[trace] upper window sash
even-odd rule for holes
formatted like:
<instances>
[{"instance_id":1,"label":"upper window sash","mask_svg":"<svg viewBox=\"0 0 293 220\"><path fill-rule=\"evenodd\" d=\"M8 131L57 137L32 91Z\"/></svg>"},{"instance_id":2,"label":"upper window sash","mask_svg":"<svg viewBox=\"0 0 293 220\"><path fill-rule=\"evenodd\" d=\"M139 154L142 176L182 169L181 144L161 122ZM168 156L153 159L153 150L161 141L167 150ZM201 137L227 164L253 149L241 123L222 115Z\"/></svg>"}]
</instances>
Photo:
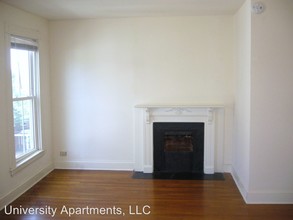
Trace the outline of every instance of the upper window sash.
<instances>
[{"instance_id":1,"label":"upper window sash","mask_svg":"<svg viewBox=\"0 0 293 220\"><path fill-rule=\"evenodd\" d=\"M13 36L12 34L11 39L11 47L12 49L16 49L32 51L38 51L38 44L36 40L23 38L24 37L19 38L21 37Z\"/></svg>"}]
</instances>

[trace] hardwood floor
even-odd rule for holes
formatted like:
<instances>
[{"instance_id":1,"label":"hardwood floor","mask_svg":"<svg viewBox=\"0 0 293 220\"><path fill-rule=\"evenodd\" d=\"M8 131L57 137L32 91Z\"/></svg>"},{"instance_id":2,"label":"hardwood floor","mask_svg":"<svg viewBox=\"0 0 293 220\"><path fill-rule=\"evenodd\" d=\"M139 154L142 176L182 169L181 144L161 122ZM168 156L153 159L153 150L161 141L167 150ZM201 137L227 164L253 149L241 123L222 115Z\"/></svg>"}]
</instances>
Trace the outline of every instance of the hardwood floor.
<instances>
[{"instance_id":1,"label":"hardwood floor","mask_svg":"<svg viewBox=\"0 0 293 220\"><path fill-rule=\"evenodd\" d=\"M15 201L0 212L0 219L23 219L27 220L46 219L68 219L71 215L70 219L173 219L238 220L293 220L293 205L249 205L245 204L230 174L225 174L225 180L170 180L132 179L132 172L98 171L55 170L47 176ZM13 211L18 212L30 211L31 214L12 214ZM11 214L6 216L5 212Z\"/></svg>"}]
</instances>

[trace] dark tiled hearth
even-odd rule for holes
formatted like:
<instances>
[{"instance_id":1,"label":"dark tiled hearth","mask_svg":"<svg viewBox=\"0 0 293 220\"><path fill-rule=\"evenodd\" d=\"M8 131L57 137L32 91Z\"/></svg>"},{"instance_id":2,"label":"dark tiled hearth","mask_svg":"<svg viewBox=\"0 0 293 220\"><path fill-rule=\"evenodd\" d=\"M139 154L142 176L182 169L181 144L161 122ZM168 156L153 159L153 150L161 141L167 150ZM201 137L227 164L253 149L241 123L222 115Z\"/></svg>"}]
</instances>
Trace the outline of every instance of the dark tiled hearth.
<instances>
[{"instance_id":1,"label":"dark tiled hearth","mask_svg":"<svg viewBox=\"0 0 293 220\"><path fill-rule=\"evenodd\" d=\"M173 180L171 179L178 180L225 180L223 173L206 174L196 173L166 173L162 172L148 173L138 172L134 172L132 177L135 179L160 179Z\"/></svg>"}]
</instances>

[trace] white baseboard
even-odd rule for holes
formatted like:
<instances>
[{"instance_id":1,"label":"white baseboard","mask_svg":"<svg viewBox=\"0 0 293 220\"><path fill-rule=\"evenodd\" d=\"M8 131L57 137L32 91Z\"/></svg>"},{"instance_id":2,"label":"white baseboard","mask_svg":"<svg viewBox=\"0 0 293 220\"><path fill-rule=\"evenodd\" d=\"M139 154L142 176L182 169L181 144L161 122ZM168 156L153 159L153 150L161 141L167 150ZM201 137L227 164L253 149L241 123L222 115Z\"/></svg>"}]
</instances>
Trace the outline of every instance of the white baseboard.
<instances>
[{"instance_id":1,"label":"white baseboard","mask_svg":"<svg viewBox=\"0 0 293 220\"><path fill-rule=\"evenodd\" d=\"M279 192L259 191L252 191L252 192L245 189L245 188L241 182L235 170L232 167L232 171L231 173L234 180L244 200L247 204L293 204L293 192Z\"/></svg>"},{"instance_id":2,"label":"white baseboard","mask_svg":"<svg viewBox=\"0 0 293 220\"><path fill-rule=\"evenodd\" d=\"M240 180L236 172L233 168L232 166L231 170L231 174L233 178L235 183L236 183L236 185L240 192L245 202L246 204L247 202L247 195L248 193L244 186Z\"/></svg>"},{"instance_id":3,"label":"white baseboard","mask_svg":"<svg viewBox=\"0 0 293 220\"><path fill-rule=\"evenodd\" d=\"M8 205L24 193L28 190L43 178L49 174L54 168L53 164L51 164L46 167L38 172L36 175L29 179L25 182L16 188L0 199L0 210L1 210L7 205Z\"/></svg>"},{"instance_id":4,"label":"white baseboard","mask_svg":"<svg viewBox=\"0 0 293 220\"><path fill-rule=\"evenodd\" d=\"M259 192L249 192L247 195L247 199L246 199L248 204L293 204L293 192L261 192L257 191Z\"/></svg>"},{"instance_id":5,"label":"white baseboard","mask_svg":"<svg viewBox=\"0 0 293 220\"><path fill-rule=\"evenodd\" d=\"M58 161L60 162L55 162L55 168L58 169L67 169L86 170L114 170L125 171L129 171L134 169L134 162L129 162L121 161L123 162L118 161L114 162L110 161L102 162L95 162L75 161L64 161L66 162Z\"/></svg>"}]
</instances>

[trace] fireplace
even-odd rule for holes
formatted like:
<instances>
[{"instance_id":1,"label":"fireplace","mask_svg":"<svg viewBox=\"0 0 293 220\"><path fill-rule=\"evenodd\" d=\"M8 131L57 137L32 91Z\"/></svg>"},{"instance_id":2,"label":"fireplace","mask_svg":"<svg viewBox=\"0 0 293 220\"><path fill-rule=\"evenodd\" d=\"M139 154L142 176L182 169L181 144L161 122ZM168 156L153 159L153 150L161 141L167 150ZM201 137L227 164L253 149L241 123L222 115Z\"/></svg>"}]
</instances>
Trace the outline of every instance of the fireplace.
<instances>
[{"instance_id":1,"label":"fireplace","mask_svg":"<svg viewBox=\"0 0 293 220\"><path fill-rule=\"evenodd\" d=\"M154 122L153 125L153 135L154 157L154 173L162 172L181 173L179 172L196 173L203 173L204 149L204 123L196 123L164 122Z\"/></svg>"},{"instance_id":2,"label":"fireplace","mask_svg":"<svg viewBox=\"0 0 293 220\"><path fill-rule=\"evenodd\" d=\"M160 172L167 173L172 171L176 172L192 172L208 174L214 174L216 170L221 172L223 169L224 129L224 110L223 106L174 106L150 105L138 105L135 109L135 125L134 156L135 154L134 170L139 172L148 173ZM156 137L154 130L159 130L160 138ZM160 127L162 124L172 129L165 129ZM180 160L181 164L175 162ZM158 148L160 153L156 152Z\"/></svg>"}]
</instances>

